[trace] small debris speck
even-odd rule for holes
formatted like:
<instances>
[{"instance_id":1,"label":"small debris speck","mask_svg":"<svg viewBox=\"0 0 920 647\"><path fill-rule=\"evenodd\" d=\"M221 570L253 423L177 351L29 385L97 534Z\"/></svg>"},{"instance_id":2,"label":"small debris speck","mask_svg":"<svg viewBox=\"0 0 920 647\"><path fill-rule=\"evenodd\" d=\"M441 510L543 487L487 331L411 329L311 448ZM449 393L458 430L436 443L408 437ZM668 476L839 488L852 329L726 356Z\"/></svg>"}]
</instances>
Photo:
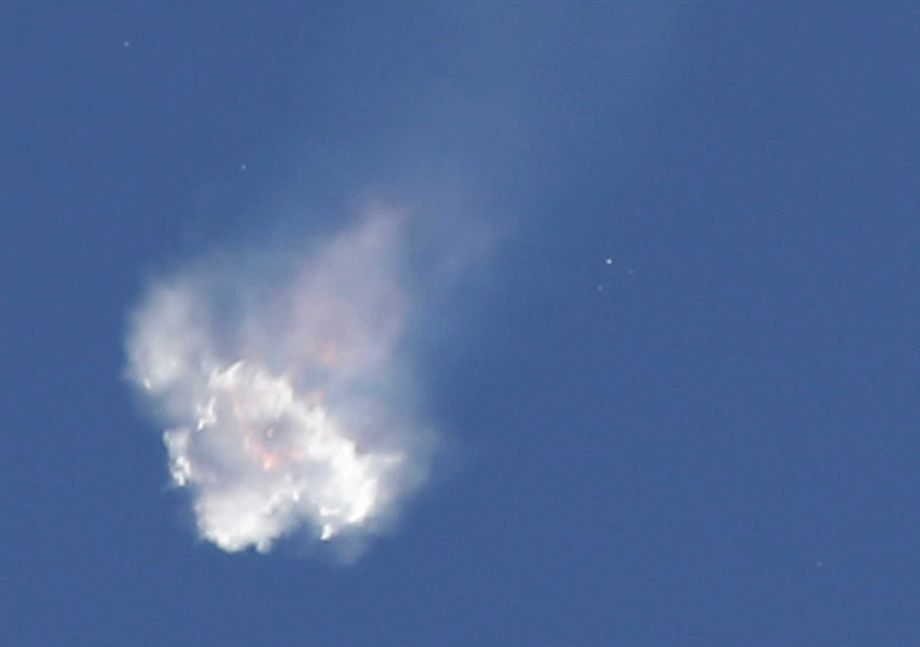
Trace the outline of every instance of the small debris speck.
<instances>
[{"instance_id":1,"label":"small debris speck","mask_svg":"<svg viewBox=\"0 0 920 647\"><path fill-rule=\"evenodd\" d=\"M607 257L605 261L606 265L612 265L613 263L613 258L611 257Z\"/></svg>"},{"instance_id":2,"label":"small debris speck","mask_svg":"<svg viewBox=\"0 0 920 647\"><path fill-rule=\"evenodd\" d=\"M123 47L126 48L130 47L132 41L126 40L124 41L123 42Z\"/></svg>"},{"instance_id":3,"label":"small debris speck","mask_svg":"<svg viewBox=\"0 0 920 647\"><path fill-rule=\"evenodd\" d=\"M247 170L247 166L245 163L240 165L240 169L241 171L245 171Z\"/></svg>"}]
</instances>

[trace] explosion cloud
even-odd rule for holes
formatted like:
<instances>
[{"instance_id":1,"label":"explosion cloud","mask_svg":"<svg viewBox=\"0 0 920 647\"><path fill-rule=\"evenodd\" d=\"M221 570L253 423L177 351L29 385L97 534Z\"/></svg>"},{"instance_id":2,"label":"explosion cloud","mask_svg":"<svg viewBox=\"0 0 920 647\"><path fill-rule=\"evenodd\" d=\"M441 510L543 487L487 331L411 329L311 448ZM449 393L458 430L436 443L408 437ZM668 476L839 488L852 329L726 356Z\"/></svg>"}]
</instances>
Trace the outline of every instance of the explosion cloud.
<instances>
[{"instance_id":1,"label":"explosion cloud","mask_svg":"<svg viewBox=\"0 0 920 647\"><path fill-rule=\"evenodd\" d=\"M252 547L266 553L280 537L302 529L325 541L377 532L424 477L431 437L412 413L411 382L405 372L400 343L413 305L400 280L400 218L375 212L356 227L301 254L213 256L170 277L153 282L132 317L127 345L128 375L168 427L163 435L173 484L189 491L199 535L229 553Z\"/></svg>"}]
</instances>

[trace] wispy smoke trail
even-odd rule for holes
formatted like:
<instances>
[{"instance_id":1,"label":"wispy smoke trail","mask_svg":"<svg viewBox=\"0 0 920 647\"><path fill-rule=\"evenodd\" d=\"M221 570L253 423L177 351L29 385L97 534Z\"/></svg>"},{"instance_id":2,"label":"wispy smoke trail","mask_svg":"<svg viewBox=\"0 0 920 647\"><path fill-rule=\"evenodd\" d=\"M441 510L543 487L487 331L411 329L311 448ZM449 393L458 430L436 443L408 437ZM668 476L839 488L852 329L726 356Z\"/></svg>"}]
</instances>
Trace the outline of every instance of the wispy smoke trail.
<instances>
[{"instance_id":1,"label":"wispy smoke trail","mask_svg":"<svg viewBox=\"0 0 920 647\"><path fill-rule=\"evenodd\" d=\"M358 226L304 254L281 261L271 256L213 257L170 278L153 283L133 316L127 342L128 374L169 427L164 436L173 483L190 491L199 534L225 551L269 550L278 538L304 528L323 540L370 534L393 515L400 502L424 478L430 437L411 411L411 384L401 362L400 344L412 303L399 280L400 219L377 213Z\"/></svg>"}]
</instances>

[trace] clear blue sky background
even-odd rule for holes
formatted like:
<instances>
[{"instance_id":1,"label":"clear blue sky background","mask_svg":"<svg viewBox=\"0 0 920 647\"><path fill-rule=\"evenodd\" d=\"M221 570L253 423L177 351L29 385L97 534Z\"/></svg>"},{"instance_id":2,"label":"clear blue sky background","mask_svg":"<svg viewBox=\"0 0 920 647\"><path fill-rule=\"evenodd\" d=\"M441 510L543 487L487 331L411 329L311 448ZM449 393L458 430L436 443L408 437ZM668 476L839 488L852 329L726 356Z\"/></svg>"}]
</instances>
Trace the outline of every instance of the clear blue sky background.
<instances>
[{"instance_id":1,"label":"clear blue sky background","mask_svg":"<svg viewBox=\"0 0 920 647\"><path fill-rule=\"evenodd\" d=\"M918 14L916 2L437 2L157 2L5 2L0 9L0 297L2 464L0 471L0 643L7 645L887 645L920 645L920 396L918 392L920 293ZM227 555L194 539L177 493L167 491L162 442L122 382L124 318L151 268L167 266L206 246L280 224L311 229L292 213L336 214L366 190L463 209L507 232L487 266L455 299L449 344L427 350L424 367L433 415L463 449L462 461L413 506L395 536L379 541L359 564L347 569L292 553Z\"/></svg>"}]
</instances>

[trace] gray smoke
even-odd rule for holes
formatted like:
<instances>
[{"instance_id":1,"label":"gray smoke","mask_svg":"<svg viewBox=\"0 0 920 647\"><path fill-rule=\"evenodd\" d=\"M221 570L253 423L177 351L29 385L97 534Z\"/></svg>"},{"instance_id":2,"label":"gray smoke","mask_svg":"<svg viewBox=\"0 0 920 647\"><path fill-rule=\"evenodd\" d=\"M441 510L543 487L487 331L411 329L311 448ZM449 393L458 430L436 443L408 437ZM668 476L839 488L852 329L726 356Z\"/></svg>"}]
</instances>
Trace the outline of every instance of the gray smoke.
<instances>
[{"instance_id":1,"label":"gray smoke","mask_svg":"<svg viewBox=\"0 0 920 647\"><path fill-rule=\"evenodd\" d=\"M400 218L376 209L354 228L298 254L217 254L151 285L133 315L127 340L128 375L168 427L163 436L173 483L189 491L199 535L230 553L252 547L264 553L281 537L303 528L325 541L370 535L391 519L403 500L424 480L433 437L412 412L413 387L399 346L414 304L400 280L402 228Z\"/></svg>"}]
</instances>

